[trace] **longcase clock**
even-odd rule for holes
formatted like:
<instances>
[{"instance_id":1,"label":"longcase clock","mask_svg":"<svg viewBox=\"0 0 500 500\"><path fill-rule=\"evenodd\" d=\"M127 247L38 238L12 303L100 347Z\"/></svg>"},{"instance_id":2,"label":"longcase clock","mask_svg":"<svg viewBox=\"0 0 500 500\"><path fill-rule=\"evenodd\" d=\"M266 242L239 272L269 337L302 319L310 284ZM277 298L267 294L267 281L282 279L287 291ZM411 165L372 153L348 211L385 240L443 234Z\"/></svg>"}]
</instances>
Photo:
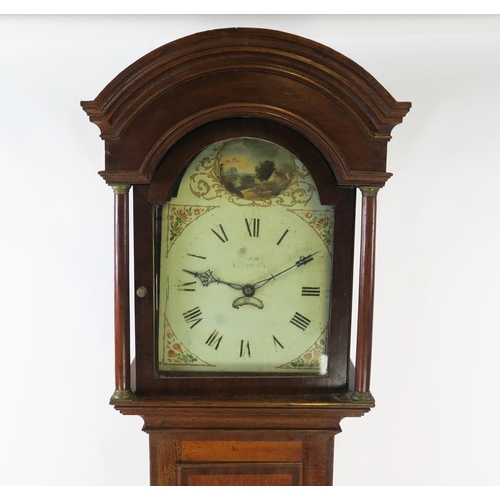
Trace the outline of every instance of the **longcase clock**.
<instances>
[{"instance_id":1,"label":"longcase clock","mask_svg":"<svg viewBox=\"0 0 500 500\"><path fill-rule=\"evenodd\" d=\"M99 172L115 193L115 389L110 402L124 415L141 415L150 443L151 485L332 485L334 438L344 417L362 416L374 406L370 383L374 282L376 195L391 175L386 172L386 152L391 130L410 110L410 103L396 101L374 78L352 61L329 48L296 36L271 30L234 28L199 33L162 46L125 69L92 101L81 102L91 121L99 126L106 151L104 171ZM358 314L355 365L350 361L354 258L360 258ZM357 189L363 195L360 228L355 225ZM130 361L130 322L134 323L136 360ZM361 231L360 256L355 256L355 230ZM133 233L133 270L129 263L130 229ZM133 195L133 213L129 221L129 193ZM133 314L129 306L131 295L135 299Z\"/></svg>"}]
</instances>

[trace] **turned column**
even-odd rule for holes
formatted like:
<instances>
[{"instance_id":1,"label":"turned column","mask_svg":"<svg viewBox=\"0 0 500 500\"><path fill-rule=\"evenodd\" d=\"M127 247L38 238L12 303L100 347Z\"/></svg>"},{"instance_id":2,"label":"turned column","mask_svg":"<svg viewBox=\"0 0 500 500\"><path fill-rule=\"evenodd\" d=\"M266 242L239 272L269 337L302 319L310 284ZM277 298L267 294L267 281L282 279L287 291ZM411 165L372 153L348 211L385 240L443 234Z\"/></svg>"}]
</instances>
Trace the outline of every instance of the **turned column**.
<instances>
[{"instance_id":1,"label":"turned column","mask_svg":"<svg viewBox=\"0 0 500 500\"><path fill-rule=\"evenodd\" d=\"M362 195L361 231L360 254L359 289L357 340L355 374L355 385L354 398L359 399L371 399L370 388L370 381L372 345L374 294L375 261L376 219L376 212L377 194L380 187L365 186L360 188Z\"/></svg>"},{"instance_id":2,"label":"turned column","mask_svg":"<svg viewBox=\"0 0 500 500\"><path fill-rule=\"evenodd\" d=\"M114 320L115 342L115 390L111 398L112 401L132 399L133 394L130 387L130 325L129 244L129 185L112 185L114 196Z\"/></svg>"}]
</instances>

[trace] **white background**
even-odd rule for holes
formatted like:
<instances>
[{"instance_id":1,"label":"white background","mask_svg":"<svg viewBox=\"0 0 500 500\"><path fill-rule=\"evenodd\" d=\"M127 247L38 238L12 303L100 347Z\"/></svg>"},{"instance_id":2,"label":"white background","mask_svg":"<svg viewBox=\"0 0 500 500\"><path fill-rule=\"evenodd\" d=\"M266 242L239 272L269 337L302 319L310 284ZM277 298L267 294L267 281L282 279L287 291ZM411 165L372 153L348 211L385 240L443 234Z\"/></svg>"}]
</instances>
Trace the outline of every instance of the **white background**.
<instances>
[{"instance_id":1,"label":"white background","mask_svg":"<svg viewBox=\"0 0 500 500\"><path fill-rule=\"evenodd\" d=\"M78 103L92 99L123 69L153 49L182 36L218 27L245 26L277 29L310 38L336 49L365 68L398 100L414 103L403 123L394 129L388 152L388 171L395 173L379 195L376 296L372 388L378 406L363 418L342 421L343 433L336 438L335 477L336 485L498 485L499 414L499 281L500 213L499 208L500 16L288 16L23 16L0 16L0 275L1 279L0 352L0 485L147 485L149 481L147 437L141 430L141 418L122 416L107 404L113 389L113 193L96 173L104 167L103 141Z\"/></svg>"}]
</instances>

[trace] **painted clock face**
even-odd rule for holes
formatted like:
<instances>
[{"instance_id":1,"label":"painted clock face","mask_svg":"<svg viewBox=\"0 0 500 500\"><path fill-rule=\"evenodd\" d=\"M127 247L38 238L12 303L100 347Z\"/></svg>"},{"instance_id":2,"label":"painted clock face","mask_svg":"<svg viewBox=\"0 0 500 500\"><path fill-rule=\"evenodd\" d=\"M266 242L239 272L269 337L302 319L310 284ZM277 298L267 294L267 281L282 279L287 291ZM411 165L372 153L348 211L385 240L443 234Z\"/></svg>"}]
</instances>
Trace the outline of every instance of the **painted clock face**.
<instances>
[{"instance_id":1,"label":"painted clock face","mask_svg":"<svg viewBox=\"0 0 500 500\"><path fill-rule=\"evenodd\" d=\"M158 372L166 376L173 372L266 375L326 375L327 351L330 311L330 291L333 245L332 239L334 218L333 207L320 205L315 185L305 166L287 150L267 141L251 138L235 138L209 146L192 161L185 171L176 196L158 210L162 228L159 242L157 350Z\"/></svg>"}]
</instances>

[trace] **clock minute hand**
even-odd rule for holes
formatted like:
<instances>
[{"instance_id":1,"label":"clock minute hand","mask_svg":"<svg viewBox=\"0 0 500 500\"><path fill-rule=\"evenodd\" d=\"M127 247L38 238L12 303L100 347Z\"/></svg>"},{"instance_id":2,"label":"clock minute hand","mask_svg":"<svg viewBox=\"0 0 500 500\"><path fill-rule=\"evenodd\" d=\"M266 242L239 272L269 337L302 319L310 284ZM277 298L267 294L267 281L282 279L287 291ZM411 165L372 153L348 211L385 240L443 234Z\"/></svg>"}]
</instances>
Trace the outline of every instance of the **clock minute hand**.
<instances>
[{"instance_id":1,"label":"clock minute hand","mask_svg":"<svg viewBox=\"0 0 500 500\"><path fill-rule=\"evenodd\" d=\"M299 267L308 263L312 261L314 255L319 252L315 252L306 256L301 256L298 261L296 261L293 265L270 277L263 280L257 282L253 284L254 289L260 288L270 281L274 279L278 276L296 267Z\"/></svg>"},{"instance_id":2,"label":"clock minute hand","mask_svg":"<svg viewBox=\"0 0 500 500\"><path fill-rule=\"evenodd\" d=\"M243 290L244 287L238 284L230 283L219 279L214 276L211 270L208 270L200 273L187 270L183 268L183 271L190 274L194 276L200 280L203 286L207 286L212 283L221 283L231 287L238 290Z\"/></svg>"}]
</instances>

